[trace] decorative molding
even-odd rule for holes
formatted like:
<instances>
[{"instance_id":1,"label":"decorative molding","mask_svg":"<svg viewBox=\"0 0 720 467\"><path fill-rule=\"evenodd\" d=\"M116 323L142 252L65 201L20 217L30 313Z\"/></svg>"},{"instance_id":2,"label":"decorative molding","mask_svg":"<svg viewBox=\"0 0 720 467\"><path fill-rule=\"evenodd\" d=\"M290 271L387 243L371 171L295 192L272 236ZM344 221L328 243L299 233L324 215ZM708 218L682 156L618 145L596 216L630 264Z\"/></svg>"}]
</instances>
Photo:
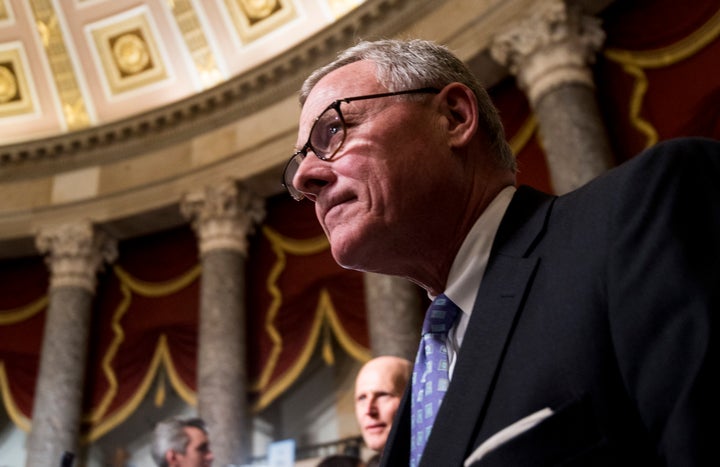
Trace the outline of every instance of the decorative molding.
<instances>
[{"instance_id":1,"label":"decorative molding","mask_svg":"<svg viewBox=\"0 0 720 467\"><path fill-rule=\"evenodd\" d=\"M168 79L169 75L167 61L160 52L159 45L160 41L148 10L142 7L86 26L89 35L102 67L99 74L105 78L105 87L111 95L116 95Z\"/></svg>"},{"instance_id":2,"label":"decorative molding","mask_svg":"<svg viewBox=\"0 0 720 467\"><path fill-rule=\"evenodd\" d=\"M202 27L200 19L191 0L174 0L167 5L171 10L174 18L200 77L204 90L217 84L225 78L219 67L214 53Z\"/></svg>"},{"instance_id":3,"label":"decorative molding","mask_svg":"<svg viewBox=\"0 0 720 467\"><path fill-rule=\"evenodd\" d=\"M201 254L220 249L228 249L246 255L248 250L247 236L254 232L255 225L261 222L265 215L264 200L250 192L244 185L232 180L225 180L220 184L207 187L203 190L186 195L181 203L181 209L184 216L192 220L192 224L199 238L199 247Z\"/></svg>"},{"instance_id":4,"label":"decorative molding","mask_svg":"<svg viewBox=\"0 0 720 467\"><path fill-rule=\"evenodd\" d=\"M34 114L37 110L35 93L28 78L27 67L27 60L20 41L7 44L0 45L0 117L16 116Z\"/></svg>"},{"instance_id":5,"label":"decorative molding","mask_svg":"<svg viewBox=\"0 0 720 467\"><path fill-rule=\"evenodd\" d=\"M336 19L346 14L353 9L359 6L364 0L328 0L328 4Z\"/></svg>"},{"instance_id":6,"label":"decorative molding","mask_svg":"<svg viewBox=\"0 0 720 467\"><path fill-rule=\"evenodd\" d=\"M95 228L90 222L79 222L43 228L39 231L36 237L36 246L40 252L47 255L46 260L51 271L50 288L65 287L71 286L84 288L93 294L95 293L96 275L104 266L104 262L111 263L117 258L117 245L116 241L100 230Z\"/></svg>"},{"instance_id":7,"label":"decorative molding","mask_svg":"<svg viewBox=\"0 0 720 467\"><path fill-rule=\"evenodd\" d=\"M594 62L595 53L599 50L605 38L599 19L584 14L577 5L567 5L561 0L544 0L529 15L515 22L494 37L490 49L493 58L509 68L510 72L517 76L519 84L525 91L533 105L550 90L567 83L579 83L594 87L591 70L588 64Z\"/></svg>"},{"instance_id":8,"label":"decorative molding","mask_svg":"<svg viewBox=\"0 0 720 467\"><path fill-rule=\"evenodd\" d=\"M11 4L8 0L0 0L0 26L2 25L14 23L14 16Z\"/></svg>"},{"instance_id":9,"label":"decorative molding","mask_svg":"<svg viewBox=\"0 0 720 467\"><path fill-rule=\"evenodd\" d=\"M248 43L258 38L296 18L297 14L291 0L224 0L224 4L241 43Z\"/></svg>"},{"instance_id":10,"label":"decorative molding","mask_svg":"<svg viewBox=\"0 0 720 467\"><path fill-rule=\"evenodd\" d=\"M60 25L57 13L51 0L30 0L30 4L44 48L61 104L65 122L69 130L76 130L88 127L92 122L76 74Z\"/></svg>"}]
</instances>

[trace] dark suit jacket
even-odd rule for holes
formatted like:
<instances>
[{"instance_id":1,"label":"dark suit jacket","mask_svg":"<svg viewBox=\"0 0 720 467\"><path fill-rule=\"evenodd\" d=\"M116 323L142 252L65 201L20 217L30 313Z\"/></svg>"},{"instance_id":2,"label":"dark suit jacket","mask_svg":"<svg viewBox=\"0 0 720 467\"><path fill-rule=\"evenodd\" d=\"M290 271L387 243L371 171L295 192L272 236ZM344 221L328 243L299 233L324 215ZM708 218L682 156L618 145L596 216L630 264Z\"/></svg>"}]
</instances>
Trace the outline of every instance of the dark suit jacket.
<instances>
[{"instance_id":1,"label":"dark suit jacket","mask_svg":"<svg viewBox=\"0 0 720 467\"><path fill-rule=\"evenodd\" d=\"M708 139L666 141L568 195L554 197L520 186L500 226L448 390L424 452L421 466L458 466L490 435L547 406L555 413L530 430L504 444L473 466L573 466L662 465L689 466L714 464L720 390L714 379L720 376L716 358L718 314L720 310L720 143ZM408 466L410 427L409 399L406 392L382 459L385 466Z\"/></svg>"}]
</instances>

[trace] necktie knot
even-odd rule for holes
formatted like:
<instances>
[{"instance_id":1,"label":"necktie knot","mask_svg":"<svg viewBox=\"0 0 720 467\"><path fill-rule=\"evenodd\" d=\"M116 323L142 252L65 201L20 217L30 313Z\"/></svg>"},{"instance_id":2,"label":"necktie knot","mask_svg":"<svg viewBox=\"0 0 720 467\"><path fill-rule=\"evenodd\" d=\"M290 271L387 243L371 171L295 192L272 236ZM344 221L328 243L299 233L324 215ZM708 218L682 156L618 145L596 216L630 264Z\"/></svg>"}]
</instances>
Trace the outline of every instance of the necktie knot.
<instances>
[{"instance_id":1,"label":"necktie knot","mask_svg":"<svg viewBox=\"0 0 720 467\"><path fill-rule=\"evenodd\" d=\"M427 311L423 325L422 334L447 334L452 327L460 311L458 307L445 295L441 294L435 298Z\"/></svg>"}]
</instances>

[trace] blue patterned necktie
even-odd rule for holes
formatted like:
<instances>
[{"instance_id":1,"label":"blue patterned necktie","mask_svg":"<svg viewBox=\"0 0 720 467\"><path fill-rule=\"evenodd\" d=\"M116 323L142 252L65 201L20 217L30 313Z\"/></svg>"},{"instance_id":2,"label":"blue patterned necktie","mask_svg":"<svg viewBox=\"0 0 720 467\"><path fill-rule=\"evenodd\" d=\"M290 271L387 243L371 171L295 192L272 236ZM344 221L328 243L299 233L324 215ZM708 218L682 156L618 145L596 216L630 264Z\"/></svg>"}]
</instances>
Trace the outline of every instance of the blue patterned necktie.
<instances>
[{"instance_id":1,"label":"blue patterned necktie","mask_svg":"<svg viewBox=\"0 0 720 467\"><path fill-rule=\"evenodd\" d=\"M448 334L461 310L443 293L435 298L426 313L425 320L423 324L422 337L414 366L412 379L411 422L411 450L410 467L416 467L419 463L437 413L449 383L449 363L446 343Z\"/></svg>"}]
</instances>

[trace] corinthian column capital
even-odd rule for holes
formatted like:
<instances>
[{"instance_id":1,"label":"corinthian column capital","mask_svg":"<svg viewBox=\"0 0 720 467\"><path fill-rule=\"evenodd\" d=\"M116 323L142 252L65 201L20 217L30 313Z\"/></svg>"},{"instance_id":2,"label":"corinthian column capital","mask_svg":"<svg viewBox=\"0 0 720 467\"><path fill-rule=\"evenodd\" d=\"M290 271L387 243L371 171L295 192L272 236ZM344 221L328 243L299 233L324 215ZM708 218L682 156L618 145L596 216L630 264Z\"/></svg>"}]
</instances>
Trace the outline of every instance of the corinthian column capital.
<instances>
[{"instance_id":1,"label":"corinthian column capital","mask_svg":"<svg viewBox=\"0 0 720 467\"><path fill-rule=\"evenodd\" d=\"M594 62L595 54L604 42L605 36L598 18L584 15L576 5L567 6L562 0L543 0L526 16L499 33L493 38L490 48L491 55L496 61L505 66L518 78L518 83L524 90L533 105L550 90L558 86L569 83L578 83L594 87L589 64Z\"/></svg>"},{"instance_id":2,"label":"corinthian column capital","mask_svg":"<svg viewBox=\"0 0 720 467\"><path fill-rule=\"evenodd\" d=\"M50 288L59 287L74 286L83 288L94 294L96 281L96 275L103 267L105 262L112 263L117 257L117 242L102 231L97 229L89 222L77 222L42 228L36 236L36 247L41 253L46 254L46 261L51 272Z\"/></svg>"},{"instance_id":3,"label":"corinthian column capital","mask_svg":"<svg viewBox=\"0 0 720 467\"><path fill-rule=\"evenodd\" d=\"M219 184L187 194L181 202L181 210L184 216L192 221L192 225L198 235L201 254L218 249L229 249L247 255L247 236L254 232L255 224L259 223L265 217L264 200L250 192L246 187L237 181L225 180Z\"/></svg>"}]
</instances>

